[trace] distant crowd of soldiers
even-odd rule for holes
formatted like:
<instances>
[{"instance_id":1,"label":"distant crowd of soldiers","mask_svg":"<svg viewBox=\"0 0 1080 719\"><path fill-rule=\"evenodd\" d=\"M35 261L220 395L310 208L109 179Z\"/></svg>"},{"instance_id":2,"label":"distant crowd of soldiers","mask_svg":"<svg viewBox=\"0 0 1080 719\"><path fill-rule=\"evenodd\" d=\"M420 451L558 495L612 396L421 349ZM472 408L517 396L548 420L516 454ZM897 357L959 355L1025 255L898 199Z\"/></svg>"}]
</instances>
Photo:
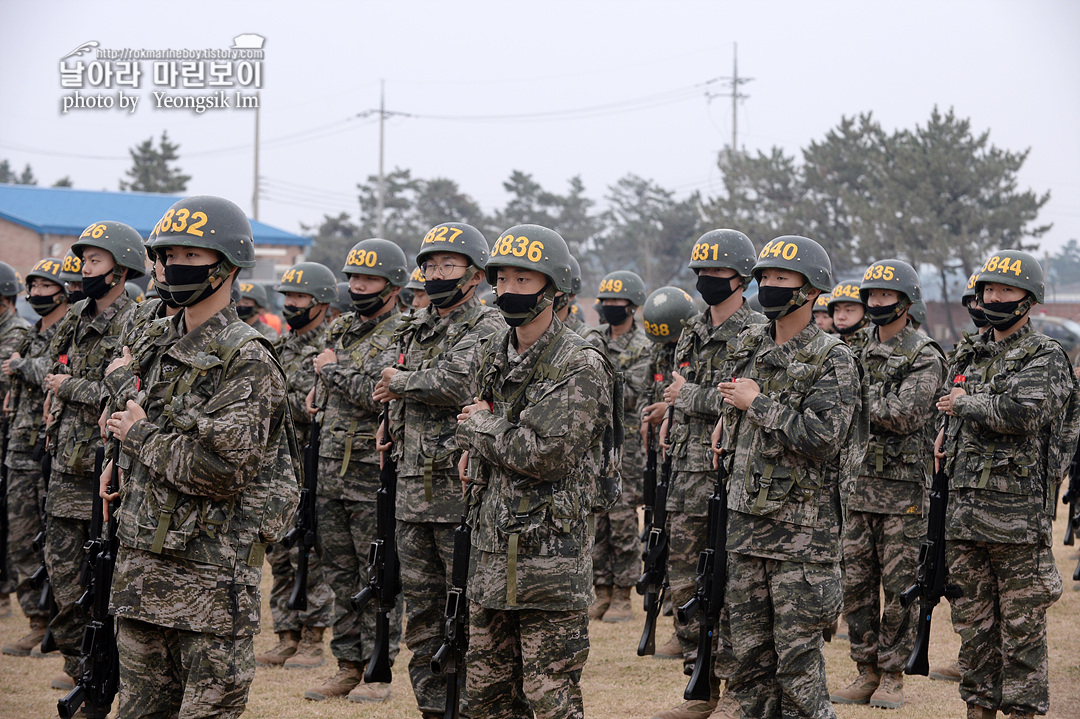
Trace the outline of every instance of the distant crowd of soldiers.
<instances>
[{"instance_id":1,"label":"distant crowd of soldiers","mask_svg":"<svg viewBox=\"0 0 1080 719\"><path fill-rule=\"evenodd\" d=\"M826 249L806 236L778 236L759 250L738 230L712 230L694 243L689 262L703 306L677 286L649 291L637 273L613 271L597 287L598 328L582 320L580 266L556 231L535 225L512 226L492 243L467 223L441 222L419 240L414 265L395 243L373 237L355 244L339 272L310 261L287 268L278 284L286 330L278 335L264 286L238 277L256 258L248 219L231 201L205 196L179 200L145 239L123 222L93 222L63 258L43 258L25 277L26 300L41 319L30 327L14 310L24 283L12 267L0 262L0 344L7 544L5 592L15 592L31 631L2 650L18 657L60 650L65 668L50 684L69 693L59 711L105 717L118 690L120 716L239 716L258 666L308 670L324 665L325 630L336 670L304 692L305 699L384 702L391 694L389 669L404 638L417 708L422 717L582 717L581 673L589 654L589 621L628 622L633 589L644 595L647 618L639 653L678 660L690 679L683 702L653 718L834 717L833 703L903 707L905 673L920 673L933 603L947 596L961 652L930 676L957 681L969 718L1042 716L1049 708L1045 611L1062 593L1049 539L1053 506L1080 433L1076 378L1059 343L1033 330L1027 314L1044 296L1043 270L1030 253L996 251L971 278L962 301L977 329L948 354L920 329L926 312L917 270L897 258L874 261L856 281L836 283ZM828 691L823 651L842 611L858 675L849 686ZM273 573L270 604L277 645L255 655L263 562ZM663 603L673 608L674 634L656 647L655 619ZM130 281L151 274L145 297Z\"/></svg>"}]
</instances>

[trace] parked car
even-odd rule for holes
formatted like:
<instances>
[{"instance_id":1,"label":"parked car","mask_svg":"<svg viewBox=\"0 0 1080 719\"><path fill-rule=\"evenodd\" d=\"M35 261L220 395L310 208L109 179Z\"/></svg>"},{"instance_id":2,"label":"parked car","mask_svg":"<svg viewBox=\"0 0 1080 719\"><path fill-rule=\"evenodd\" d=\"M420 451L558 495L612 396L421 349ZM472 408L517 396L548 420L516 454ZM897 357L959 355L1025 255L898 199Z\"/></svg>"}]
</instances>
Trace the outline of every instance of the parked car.
<instances>
[{"instance_id":1,"label":"parked car","mask_svg":"<svg viewBox=\"0 0 1080 719\"><path fill-rule=\"evenodd\" d=\"M1074 366L1078 364L1080 357L1080 324L1070 319L1042 314L1032 314L1030 318L1034 329L1060 342L1064 348Z\"/></svg>"}]
</instances>

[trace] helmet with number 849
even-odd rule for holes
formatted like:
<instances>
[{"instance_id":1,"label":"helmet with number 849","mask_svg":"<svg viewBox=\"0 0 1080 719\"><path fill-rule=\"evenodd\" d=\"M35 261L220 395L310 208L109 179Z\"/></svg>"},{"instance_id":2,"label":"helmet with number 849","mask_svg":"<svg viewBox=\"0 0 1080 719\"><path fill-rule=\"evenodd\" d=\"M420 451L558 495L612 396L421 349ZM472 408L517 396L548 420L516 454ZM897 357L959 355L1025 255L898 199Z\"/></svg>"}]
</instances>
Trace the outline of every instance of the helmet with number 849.
<instances>
[{"instance_id":1,"label":"helmet with number 849","mask_svg":"<svg viewBox=\"0 0 1080 719\"><path fill-rule=\"evenodd\" d=\"M646 298L646 285L640 276L633 272L624 270L610 273L604 277L600 283L597 298L601 300L606 299L627 299L631 305L638 307L644 305Z\"/></svg>"}]
</instances>

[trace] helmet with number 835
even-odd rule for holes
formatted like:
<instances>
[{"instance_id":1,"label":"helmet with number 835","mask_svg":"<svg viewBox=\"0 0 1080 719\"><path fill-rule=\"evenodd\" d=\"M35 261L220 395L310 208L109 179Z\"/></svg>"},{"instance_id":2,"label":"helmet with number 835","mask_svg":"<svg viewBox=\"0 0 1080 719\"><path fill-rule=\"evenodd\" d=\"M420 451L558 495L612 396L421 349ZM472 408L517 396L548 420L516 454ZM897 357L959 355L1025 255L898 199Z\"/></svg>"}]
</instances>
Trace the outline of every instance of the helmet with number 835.
<instances>
[{"instance_id":1,"label":"helmet with number 835","mask_svg":"<svg viewBox=\"0 0 1080 719\"><path fill-rule=\"evenodd\" d=\"M174 246L193 247L213 250L220 253L231 267L250 268L255 267L255 255L251 224L242 209L228 199L212 196L192 196L180 200L171 206L161 218L150 235L150 241L154 250L160 255L163 247Z\"/></svg>"},{"instance_id":2,"label":"helmet with number 835","mask_svg":"<svg viewBox=\"0 0 1080 719\"><path fill-rule=\"evenodd\" d=\"M341 271L347 275L362 274L382 277L388 280L389 285L396 287L403 287L408 280L407 261L403 250L396 244L388 240L379 238L370 238L358 242L350 251Z\"/></svg>"},{"instance_id":3,"label":"helmet with number 835","mask_svg":"<svg viewBox=\"0 0 1080 719\"><path fill-rule=\"evenodd\" d=\"M656 290L649 295L642 308L642 316L646 336L655 343L666 343L678 340L682 330L682 323L691 319L696 313L696 307L690 295L678 287L666 286Z\"/></svg>"},{"instance_id":4,"label":"helmet with number 835","mask_svg":"<svg viewBox=\"0 0 1080 719\"><path fill-rule=\"evenodd\" d=\"M486 268L488 283L495 287L498 267L512 267L540 272L552 280L556 290L566 293L573 293L571 274L571 257L564 239L556 231L534 224L522 224L507 229L494 244Z\"/></svg>"},{"instance_id":5,"label":"helmet with number 835","mask_svg":"<svg viewBox=\"0 0 1080 719\"><path fill-rule=\"evenodd\" d=\"M631 305L638 307L644 305L646 298L646 285L640 276L633 272L624 270L610 273L604 277L600 283L597 298L601 300L606 299L627 299Z\"/></svg>"},{"instance_id":6,"label":"helmet with number 835","mask_svg":"<svg viewBox=\"0 0 1080 719\"><path fill-rule=\"evenodd\" d=\"M905 296L911 305L921 300L921 282L917 272L909 263L896 259L886 259L871 264L864 273L859 289L862 301L865 305L870 289L892 290Z\"/></svg>"}]
</instances>

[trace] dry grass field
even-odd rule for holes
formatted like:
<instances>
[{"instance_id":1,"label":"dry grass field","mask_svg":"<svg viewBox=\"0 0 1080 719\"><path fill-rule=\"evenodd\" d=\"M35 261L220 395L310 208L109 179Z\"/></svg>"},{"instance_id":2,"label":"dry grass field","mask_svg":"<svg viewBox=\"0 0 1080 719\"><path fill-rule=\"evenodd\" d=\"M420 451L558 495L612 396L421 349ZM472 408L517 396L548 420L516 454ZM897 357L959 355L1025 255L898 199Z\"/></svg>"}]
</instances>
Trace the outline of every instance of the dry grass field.
<instances>
[{"instance_id":1,"label":"dry grass field","mask_svg":"<svg viewBox=\"0 0 1080 719\"><path fill-rule=\"evenodd\" d=\"M593 623L591 653L583 678L586 715L592 719L648 719L653 712L679 703L685 680L676 662L636 657L635 650L641 627L641 611L638 603L633 622L620 625ZM258 719L324 718L329 719L393 719L418 717L405 668L408 656L404 646L396 664L391 701L380 705L363 705L342 700L313 703L302 698L304 690L332 672L331 659L326 666L313 670L259 669L253 684L246 716ZM1055 530L1057 561L1065 581L1064 595L1049 611L1051 718L1080 719L1080 591L1076 591L1070 576L1076 564L1074 549L1060 546L1064 528L1060 520ZM61 670L61 661L54 657L37 659L0 656L0 719L23 719L56 716L55 703L61 692L47 688L51 677ZM921 677L906 679L906 704L901 710L889 711L864 707L836 707L840 719L883 717L933 719L963 717L965 710L954 683L933 682ZM959 642L950 625L948 607L943 603L936 611L930 664L940 663L955 657ZM846 641L835 640L826 646L827 670L831 687L844 686L855 676L854 666L848 659ZM0 621L0 642L6 643L24 634L26 623L17 607L13 616ZM269 586L269 568L264 575L263 633L256 640L256 651L262 651L275 643L264 598ZM658 632L658 644L667 639L671 619L664 619Z\"/></svg>"}]
</instances>

